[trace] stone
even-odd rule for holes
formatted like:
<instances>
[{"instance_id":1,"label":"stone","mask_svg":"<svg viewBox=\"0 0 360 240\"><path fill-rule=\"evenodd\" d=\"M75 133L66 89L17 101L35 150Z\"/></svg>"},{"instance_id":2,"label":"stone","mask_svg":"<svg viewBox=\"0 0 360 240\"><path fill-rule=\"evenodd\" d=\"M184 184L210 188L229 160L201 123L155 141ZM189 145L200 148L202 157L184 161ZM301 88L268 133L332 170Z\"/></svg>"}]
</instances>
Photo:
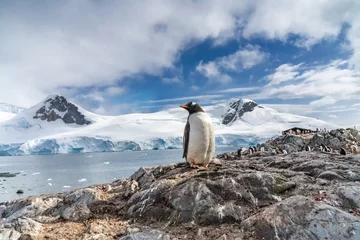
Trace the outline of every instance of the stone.
<instances>
[{"instance_id":1,"label":"stone","mask_svg":"<svg viewBox=\"0 0 360 240\"><path fill-rule=\"evenodd\" d=\"M19 191L18 189L16 193L19 194L23 194L25 192L21 189L19 189Z\"/></svg>"},{"instance_id":2,"label":"stone","mask_svg":"<svg viewBox=\"0 0 360 240\"><path fill-rule=\"evenodd\" d=\"M360 223L359 218L339 209L323 203L312 200L303 196L293 196L268 208L262 212L243 221L240 226L246 234L245 239L332 239L357 239L360 233ZM345 224L338 224L340 223L347 223Z\"/></svg>"},{"instance_id":3,"label":"stone","mask_svg":"<svg viewBox=\"0 0 360 240\"><path fill-rule=\"evenodd\" d=\"M350 207L355 209L358 208L360 209L360 186L342 186L337 189L337 191L338 195L345 201L350 205Z\"/></svg>"},{"instance_id":4,"label":"stone","mask_svg":"<svg viewBox=\"0 0 360 240\"><path fill-rule=\"evenodd\" d=\"M132 180L139 181L139 180L147 171L143 168L141 167L140 169L135 172L135 173L130 176L131 181Z\"/></svg>"},{"instance_id":5,"label":"stone","mask_svg":"<svg viewBox=\"0 0 360 240\"><path fill-rule=\"evenodd\" d=\"M129 197L131 196L139 190L139 185L136 180L132 180L130 181L126 184L125 189L124 195L125 197Z\"/></svg>"},{"instance_id":6,"label":"stone","mask_svg":"<svg viewBox=\"0 0 360 240\"><path fill-rule=\"evenodd\" d=\"M324 171L320 173L317 178L320 178L328 180L341 180L344 178L342 177L336 173L331 171Z\"/></svg>"},{"instance_id":7,"label":"stone","mask_svg":"<svg viewBox=\"0 0 360 240\"><path fill-rule=\"evenodd\" d=\"M29 232L33 233L37 233L42 226L42 224L30 218L24 217L19 217L21 218L16 218L15 220L10 223L12 224L7 224L8 227L12 227L13 228L17 231L21 233L29 233Z\"/></svg>"},{"instance_id":8,"label":"stone","mask_svg":"<svg viewBox=\"0 0 360 240\"><path fill-rule=\"evenodd\" d=\"M87 205L83 204L75 204L67 207L63 210L61 212L61 217L66 220L77 222L80 222L89 219L91 215L91 213Z\"/></svg>"},{"instance_id":9,"label":"stone","mask_svg":"<svg viewBox=\"0 0 360 240\"><path fill-rule=\"evenodd\" d=\"M0 177L16 177L17 174L6 172L2 173L0 173ZM5 179L4 180L5 182Z\"/></svg>"},{"instance_id":10,"label":"stone","mask_svg":"<svg viewBox=\"0 0 360 240\"><path fill-rule=\"evenodd\" d=\"M6 229L0 229L0 239L5 240L17 240L21 237L21 233L17 232L16 230L8 229L4 228Z\"/></svg>"},{"instance_id":11,"label":"stone","mask_svg":"<svg viewBox=\"0 0 360 240\"><path fill-rule=\"evenodd\" d=\"M153 229L153 230L146 231L134 233L124 237L120 238L120 240L155 240L153 239L160 240L170 240L170 236L165 233L162 231Z\"/></svg>"},{"instance_id":12,"label":"stone","mask_svg":"<svg viewBox=\"0 0 360 240\"><path fill-rule=\"evenodd\" d=\"M64 201L66 203L71 203L82 204L87 205L97 200L98 199L98 195L96 191L93 189L88 188L84 188L84 189L75 190L71 192L65 196Z\"/></svg>"}]
</instances>

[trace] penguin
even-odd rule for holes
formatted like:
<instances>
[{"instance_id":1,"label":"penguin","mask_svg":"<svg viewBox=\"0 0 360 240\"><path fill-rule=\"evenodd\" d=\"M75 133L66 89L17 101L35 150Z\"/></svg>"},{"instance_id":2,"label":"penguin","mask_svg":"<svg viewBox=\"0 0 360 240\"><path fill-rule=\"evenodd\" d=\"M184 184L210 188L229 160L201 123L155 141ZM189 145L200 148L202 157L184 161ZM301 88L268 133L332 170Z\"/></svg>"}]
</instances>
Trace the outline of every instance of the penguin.
<instances>
[{"instance_id":1,"label":"penguin","mask_svg":"<svg viewBox=\"0 0 360 240\"><path fill-rule=\"evenodd\" d=\"M242 147L238 149L237 152L237 157L241 159L242 149L243 151Z\"/></svg>"},{"instance_id":2,"label":"penguin","mask_svg":"<svg viewBox=\"0 0 360 240\"><path fill-rule=\"evenodd\" d=\"M179 107L186 109L189 114L187 120L184 131L183 140L183 156L190 165L191 168L195 168L202 164L207 169L215 150L215 141L214 128L210 116L202 109L200 105L195 102L189 102L186 104Z\"/></svg>"},{"instance_id":3,"label":"penguin","mask_svg":"<svg viewBox=\"0 0 360 240\"><path fill-rule=\"evenodd\" d=\"M254 152L254 150L252 146L250 146L248 152L249 150L249 154L253 154Z\"/></svg>"},{"instance_id":4,"label":"penguin","mask_svg":"<svg viewBox=\"0 0 360 240\"><path fill-rule=\"evenodd\" d=\"M341 148L339 153L341 154L339 155L347 155L346 152L347 151L343 148Z\"/></svg>"}]
</instances>

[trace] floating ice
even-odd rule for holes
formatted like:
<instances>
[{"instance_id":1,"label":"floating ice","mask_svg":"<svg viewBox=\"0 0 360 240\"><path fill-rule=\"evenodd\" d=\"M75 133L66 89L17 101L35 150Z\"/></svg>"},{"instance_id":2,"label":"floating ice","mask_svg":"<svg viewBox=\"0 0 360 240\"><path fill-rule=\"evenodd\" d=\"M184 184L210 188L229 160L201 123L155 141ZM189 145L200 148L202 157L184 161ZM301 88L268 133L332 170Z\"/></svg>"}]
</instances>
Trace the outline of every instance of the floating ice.
<instances>
[{"instance_id":1,"label":"floating ice","mask_svg":"<svg viewBox=\"0 0 360 240\"><path fill-rule=\"evenodd\" d=\"M109 164L111 162L104 162L104 164Z\"/></svg>"},{"instance_id":2,"label":"floating ice","mask_svg":"<svg viewBox=\"0 0 360 240\"><path fill-rule=\"evenodd\" d=\"M71 188L71 186L69 186L65 185L65 186L62 187L64 188Z\"/></svg>"},{"instance_id":3,"label":"floating ice","mask_svg":"<svg viewBox=\"0 0 360 240\"><path fill-rule=\"evenodd\" d=\"M85 178L81 178L83 179L78 180L78 182L84 182L88 180Z\"/></svg>"},{"instance_id":4,"label":"floating ice","mask_svg":"<svg viewBox=\"0 0 360 240\"><path fill-rule=\"evenodd\" d=\"M37 173L33 173L32 175L39 175L41 173L39 172L35 172Z\"/></svg>"},{"instance_id":5,"label":"floating ice","mask_svg":"<svg viewBox=\"0 0 360 240\"><path fill-rule=\"evenodd\" d=\"M48 178L47 181L52 181L52 178Z\"/></svg>"},{"instance_id":6,"label":"floating ice","mask_svg":"<svg viewBox=\"0 0 360 240\"><path fill-rule=\"evenodd\" d=\"M54 185L53 184L49 182L48 185L50 186Z\"/></svg>"}]
</instances>

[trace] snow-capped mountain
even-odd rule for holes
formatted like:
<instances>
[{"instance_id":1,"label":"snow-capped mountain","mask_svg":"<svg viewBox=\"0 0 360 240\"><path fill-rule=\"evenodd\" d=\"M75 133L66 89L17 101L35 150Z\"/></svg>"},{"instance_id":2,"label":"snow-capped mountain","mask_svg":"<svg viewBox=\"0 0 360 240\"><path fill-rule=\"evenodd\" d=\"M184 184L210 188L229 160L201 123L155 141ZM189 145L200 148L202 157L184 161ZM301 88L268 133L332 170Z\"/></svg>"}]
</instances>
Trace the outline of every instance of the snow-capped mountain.
<instances>
[{"instance_id":1,"label":"snow-capped mountain","mask_svg":"<svg viewBox=\"0 0 360 240\"><path fill-rule=\"evenodd\" d=\"M84 152L111 151L155 149L182 148L182 136L188 113L179 107L153 113L141 113L116 116L103 116L92 113L68 101L64 97L57 95L51 95L38 104L23 111L13 118L0 124L0 155L50 154L55 153ZM227 103L223 103L212 106L204 106L203 109L212 117L215 128L217 146L242 146L256 143L277 135L283 130L295 126L309 128L332 128L337 127L323 121L312 118L285 113L280 113L273 109L258 105L254 101L247 99L235 99Z\"/></svg>"},{"instance_id":2,"label":"snow-capped mountain","mask_svg":"<svg viewBox=\"0 0 360 240\"><path fill-rule=\"evenodd\" d=\"M0 123L8 120L14 117L18 114L22 112L25 108L18 107L13 105L4 103L0 103Z\"/></svg>"},{"instance_id":3,"label":"snow-capped mountain","mask_svg":"<svg viewBox=\"0 0 360 240\"><path fill-rule=\"evenodd\" d=\"M18 114L25 110L25 108L20 107L9 104L4 103L0 103L0 112L6 112L16 114Z\"/></svg>"}]
</instances>

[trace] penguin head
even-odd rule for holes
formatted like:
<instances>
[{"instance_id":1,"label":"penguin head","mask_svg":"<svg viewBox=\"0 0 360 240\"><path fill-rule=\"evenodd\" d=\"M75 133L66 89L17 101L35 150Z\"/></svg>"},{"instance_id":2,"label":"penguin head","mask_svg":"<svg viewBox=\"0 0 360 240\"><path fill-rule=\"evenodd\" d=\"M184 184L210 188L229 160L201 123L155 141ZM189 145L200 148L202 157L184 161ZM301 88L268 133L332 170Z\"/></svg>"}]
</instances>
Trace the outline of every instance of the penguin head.
<instances>
[{"instance_id":1,"label":"penguin head","mask_svg":"<svg viewBox=\"0 0 360 240\"><path fill-rule=\"evenodd\" d=\"M186 109L189 113L190 114L200 112L204 112L204 111L200 106L200 105L195 102L188 102L187 104L179 106L182 108Z\"/></svg>"}]
</instances>

